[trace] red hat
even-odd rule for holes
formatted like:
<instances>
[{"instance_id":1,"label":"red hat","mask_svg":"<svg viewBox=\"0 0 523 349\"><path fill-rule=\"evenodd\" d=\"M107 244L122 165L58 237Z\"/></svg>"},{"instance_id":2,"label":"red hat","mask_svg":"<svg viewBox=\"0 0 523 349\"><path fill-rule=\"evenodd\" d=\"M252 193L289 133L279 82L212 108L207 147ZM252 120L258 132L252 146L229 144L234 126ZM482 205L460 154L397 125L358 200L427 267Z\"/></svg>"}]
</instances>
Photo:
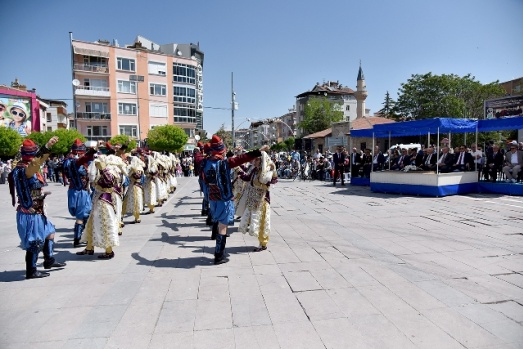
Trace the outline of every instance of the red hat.
<instances>
[{"instance_id":1,"label":"red hat","mask_svg":"<svg viewBox=\"0 0 523 349\"><path fill-rule=\"evenodd\" d=\"M203 147L203 149L204 153L208 154L210 152L210 148L211 146L209 142L207 143L205 143Z\"/></svg>"},{"instance_id":2,"label":"red hat","mask_svg":"<svg viewBox=\"0 0 523 349\"><path fill-rule=\"evenodd\" d=\"M198 142L197 145L197 147L201 149L203 147L203 143L202 142Z\"/></svg>"},{"instance_id":3,"label":"red hat","mask_svg":"<svg viewBox=\"0 0 523 349\"><path fill-rule=\"evenodd\" d=\"M38 145L31 140L26 138L23 142L21 149L22 160L27 161L29 161L34 158L37 153L39 148Z\"/></svg>"},{"instance_id":4,"label":"red hat","mask_svg":"<svg viewBox=\"0 0 523 349\"><path fill-rule=\"evenodd\" d=\"M213 135L210 143L211 151L211 152L213 155L217 154L221 154L225 152L226 150L226 148L223 142L218 135Z\"/></svg>"},{"instance_id":5,"label":"red hat","mask_svg":"<svg viewBox=\"0 0 523 349\"><path fill-rule=\"evenodd\" d=\"M79 139L77 137L74 142L72 146L71 145L71 150L73 154L81 153L86 152L86 147L84 143Z\"/></svg>"}]
</instances>

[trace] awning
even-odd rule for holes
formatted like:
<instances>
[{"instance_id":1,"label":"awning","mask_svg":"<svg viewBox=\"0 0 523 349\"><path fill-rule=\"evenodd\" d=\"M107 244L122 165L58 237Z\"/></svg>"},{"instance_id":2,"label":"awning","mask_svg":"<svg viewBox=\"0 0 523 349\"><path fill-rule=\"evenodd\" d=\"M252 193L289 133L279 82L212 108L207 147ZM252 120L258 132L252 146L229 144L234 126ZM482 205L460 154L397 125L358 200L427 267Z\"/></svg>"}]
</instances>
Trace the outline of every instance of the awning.
<instances>
[{"instance_id":1,"label":"awning","mask_svg":"<svg viewBox=\"0 0 523 349\"><path fill-rule=\"evenodd\" d=\"M73 45L73 49L75 54L79 54L87 56L103 57L108 58L109 56L109 52L105 52L97 50L87 49L75 47Z\"/></svg>"}]
</instances>

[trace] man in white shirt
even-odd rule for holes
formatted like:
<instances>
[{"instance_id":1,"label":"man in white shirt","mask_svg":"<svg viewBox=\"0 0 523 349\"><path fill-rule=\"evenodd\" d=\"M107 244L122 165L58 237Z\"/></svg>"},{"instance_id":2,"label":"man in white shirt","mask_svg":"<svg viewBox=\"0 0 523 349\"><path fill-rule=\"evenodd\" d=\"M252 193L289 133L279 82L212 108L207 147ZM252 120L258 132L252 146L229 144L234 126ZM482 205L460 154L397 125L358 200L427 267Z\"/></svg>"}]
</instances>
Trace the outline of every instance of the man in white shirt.
<instances>
[{"instance_id":1,"label":"man in white shirt","mask_svg":"<svg viewBox=\"0 0 523 349\"><path fill-rule=\"evenodd\" d=\"M517 181L518 175L523 165L523 151L519 151L516 142L510 144L510 151L505 154L505 166L503 167L503 171L505 175L506 182L510 182L514 183Z\"/></svg>"}]
</instances>

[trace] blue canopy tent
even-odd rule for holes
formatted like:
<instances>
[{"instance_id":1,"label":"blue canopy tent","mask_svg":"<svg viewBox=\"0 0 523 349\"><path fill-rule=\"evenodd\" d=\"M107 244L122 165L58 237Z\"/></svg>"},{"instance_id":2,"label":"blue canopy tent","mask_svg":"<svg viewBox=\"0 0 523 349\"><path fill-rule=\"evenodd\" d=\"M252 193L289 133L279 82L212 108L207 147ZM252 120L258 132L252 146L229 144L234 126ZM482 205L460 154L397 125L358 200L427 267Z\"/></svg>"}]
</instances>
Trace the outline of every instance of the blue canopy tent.
<instances>
[{"instance_id":1,"label":"blue canopy tent","mask_svg":"<svg viewBox=\"0 0 523 349\"><path fill-rule=\"evenodd\" d=\"M478 121L478 132L484 132L504 130L523 129L523 116L518 116L518 117L495 119L487 119Z\"/></svg>"}]
</instances>

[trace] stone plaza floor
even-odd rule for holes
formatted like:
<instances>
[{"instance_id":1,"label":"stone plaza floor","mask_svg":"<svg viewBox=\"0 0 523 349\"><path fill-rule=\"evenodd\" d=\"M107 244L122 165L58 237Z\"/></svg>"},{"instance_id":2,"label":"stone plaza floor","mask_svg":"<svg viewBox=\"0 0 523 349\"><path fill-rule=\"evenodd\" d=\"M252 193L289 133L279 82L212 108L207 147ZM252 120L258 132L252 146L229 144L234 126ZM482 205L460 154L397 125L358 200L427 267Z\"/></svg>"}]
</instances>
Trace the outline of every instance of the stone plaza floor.
<instances>
[{"instance_id":1,"label":"stone plaza floor","mask_svg":"<svg viewBox=\"0 0 523 349\"><path fill-rule=\"evenodd\" d=\"M213 266L214 242L200 212L201 199L196 178L179 178L179 188L166 204L151 215L142 215L142 224L126 224L113 260L99 260L96 256L77 256L72 245L73 220L68 214L66 188L54 183L49 184L48 215L57 228L56 247L57 260L68 262L64 270L51 270L51 277L25 281L24 251L19 248L15 217L7 185L0 185L0 348L402 348L523 348L523 197L478 194L438 198L377 194L364 187L333 187L329 183L282 180L272 189L271 236L267 252L252 253L258 239L232 230L225 250L230 256L230 263Z\"/></svg>"}]
</instances>

